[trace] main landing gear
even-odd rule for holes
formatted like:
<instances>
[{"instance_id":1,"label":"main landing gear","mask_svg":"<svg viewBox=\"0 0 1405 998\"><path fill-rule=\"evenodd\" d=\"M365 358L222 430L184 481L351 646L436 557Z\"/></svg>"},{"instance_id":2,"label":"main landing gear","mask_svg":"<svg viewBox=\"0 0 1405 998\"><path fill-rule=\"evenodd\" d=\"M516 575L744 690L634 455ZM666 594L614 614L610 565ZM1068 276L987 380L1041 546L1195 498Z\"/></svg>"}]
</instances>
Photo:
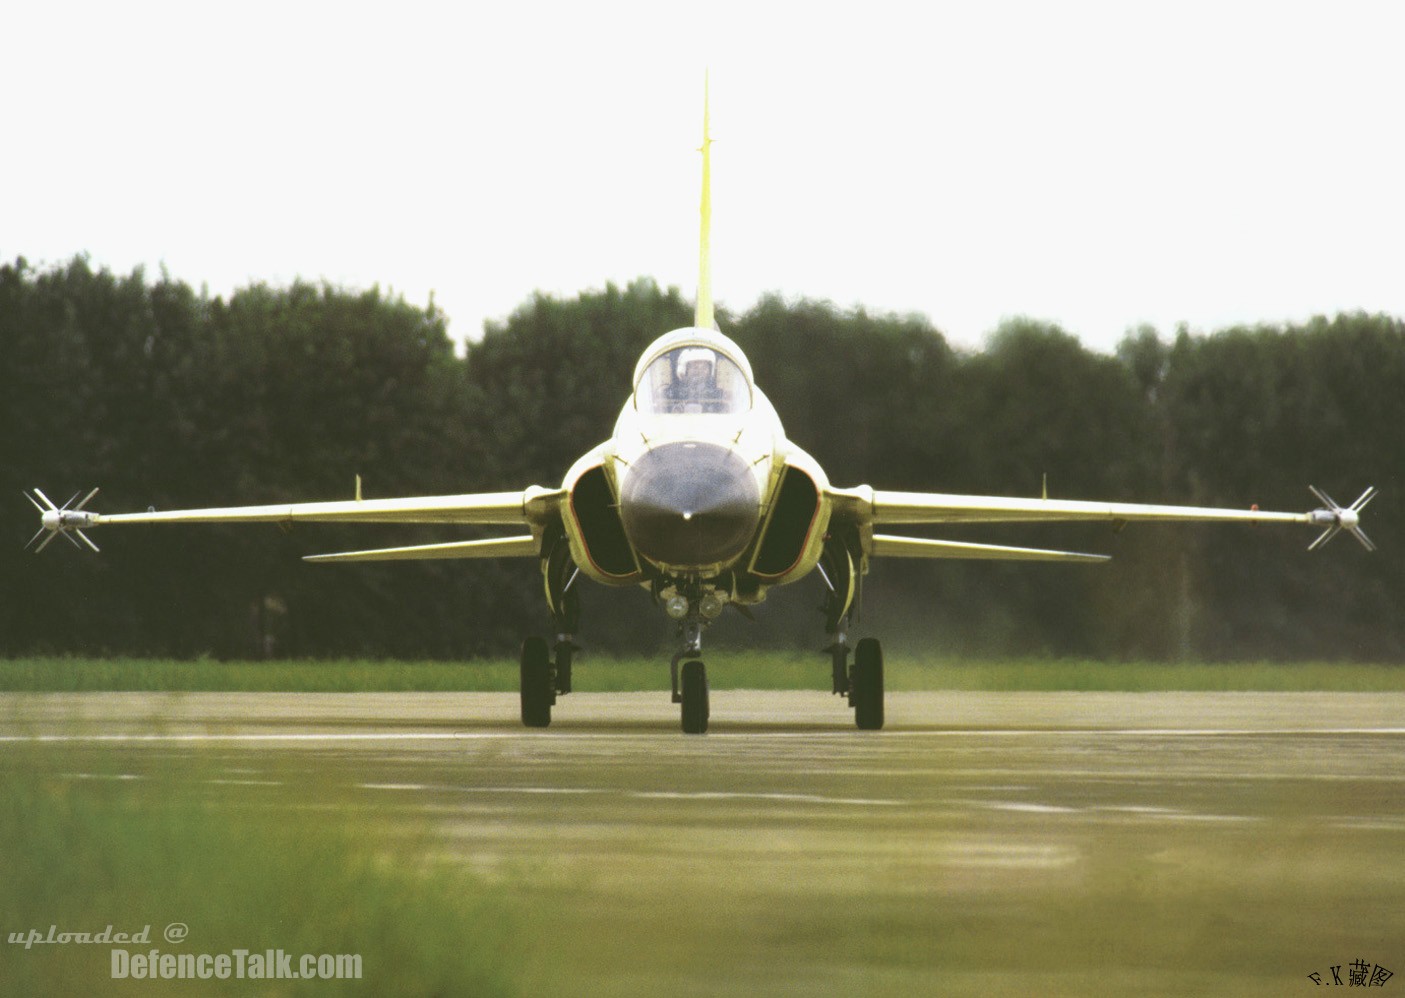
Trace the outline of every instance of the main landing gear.
<instances>
[{"instance_id":1,"label":"main landing gear","mask_svg":"<svg viewBox=\"0 0 1405 998\"><path fill-rule=\"evenodd\" d=\"M828 650L831 655L834 694L845 696L855 713L855 723L859 730L881 730L884 725L884 675L881 645L878 640L870 638L861 639L855 648L852 665L848 662L849 649L842 631Z\"/></svg>"},{"instance_id":2,"label":"main landing gear","mask_svg":"<svg viewBox=\"0 0 1405 998\"><path fill-rule=\"evenodd\" d=\"M561 635L552 651L548 649L547 641L539 637L529 637L523 642L520 665L521 720L525 727L544 728L550 725L552 708L558 696L571 693L572 657L577 648L566 635Z\"/></svg>"},{"instance_id":3,"label":"main landing gear","mask_svg":"<svg viewBox=\"0 0 1405 998\"><path fill-rule=\"evenodd\" d=\"M861 578L858 537L852 535L828 537L818 569L827 591L820 609L824 615L826 631L831 635L831 643L826 650L831 656L833 694L846 697L855 714L856 726L861 730L881 730L884 725L884 675L881 645L875 638L861 639L853 651L853 663L849 663L848 626L857 619L856 598Z\"/></svg>"},{"instance_id":4,"label":"main landing gear","mask_svg":"<svg viewBox=\"0 0 1405 998\"><path fill-rule=\"evenodd\" d=\"M574 586L580 570L572 562L564 530L558 522L549 527L542 544L543 556L541 564L546 598L557 637L554 646L549 649L546 641L538 637L528 637L522 645L520 678L521 718L524 726L535 728L549 727L552 709L558 696L572 692L572 669L574 654L578 649L571 637L578 630L580 615L579 598Z\"/></svg>"}]
</instances>

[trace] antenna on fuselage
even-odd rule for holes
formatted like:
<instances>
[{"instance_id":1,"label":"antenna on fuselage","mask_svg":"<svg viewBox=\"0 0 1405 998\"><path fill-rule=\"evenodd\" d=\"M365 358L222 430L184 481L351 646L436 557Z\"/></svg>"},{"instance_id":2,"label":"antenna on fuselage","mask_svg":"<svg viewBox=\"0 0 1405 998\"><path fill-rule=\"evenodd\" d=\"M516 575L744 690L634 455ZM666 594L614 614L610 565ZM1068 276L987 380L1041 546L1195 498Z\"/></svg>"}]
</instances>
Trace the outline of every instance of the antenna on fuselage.
<instances>
[{"instance_id":1,"label":"antenna on fuselage","mask_svg":"<svg viewBox=\"0 0 1405 998\"><path fill-rule=\"evenodd\" d=\"M712 330L716 328L712 298L710 252L710 148L711 142L709 120L708 77L705 73L703 140L700 149L702 156L702 185L700 207L700 246L699 273L694 326Z\"/></svg>"}]
</instances>

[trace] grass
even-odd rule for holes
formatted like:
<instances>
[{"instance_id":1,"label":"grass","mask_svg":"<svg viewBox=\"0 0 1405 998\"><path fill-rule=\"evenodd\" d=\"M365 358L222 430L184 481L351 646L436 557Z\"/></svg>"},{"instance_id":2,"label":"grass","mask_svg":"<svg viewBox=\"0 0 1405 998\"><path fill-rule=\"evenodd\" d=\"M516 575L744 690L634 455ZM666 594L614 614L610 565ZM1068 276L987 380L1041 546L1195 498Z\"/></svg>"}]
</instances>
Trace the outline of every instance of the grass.
<instances>
[{"instance_id":1,"label":"grass","mask_svg":"<svg viewBox=\"0 0 1405 998\"><path fill-rule=\"evenodd\" d=\"M284 801L271 822L266 807L219 807L189 794L219 772L200 763L181 764L157 781L94 768L94 760L37 755L30 760L11 752L0 775L0 838L10 859L0 889L7 933L88 932L148 933L143 945L58 944L0 946L0 977L7 993L31 995L112 994L212 994L349 995L382 993L392 981L394 993L412 995L501 995L521 992L514 978L511 923L500 888L487 888L461 868L429 863L412 844L389 857L343 814ZM302 954L360 955L361 979L296 981L110 979L113 948L135 953L229 954L281 949L298 961ZM165 938L166 927L176 921L189 926L189 937L178 943Z\"/></svg>"},{"instance_id":2,"label":"grass","mask_svg":"<svg viewBox=\"0 0 1405 998\"><path fill-rule=\"evenodd\" d=\"M476 660L462 663L347 660L235 661L104 658L23 658L0 661L0 692L159 691L272 691L276 692L447 691L513 692L518 687L518 665L511 660ZM1222 663L1107 662L1063 659L1023 659L996 661L949 661L890 655L885 666L889 690L1086 691L1291 691L1376 692L1405 691L1405 666L1346 662L1244 662ZM828 661L818 654L720 650L709 656L709 679L714 689L829 689ZM616 692L667 688L669 674L664 659L597 657L589 654L579 657L574 675L576 689L585 692Z\"/></svg>"}]
</instances>

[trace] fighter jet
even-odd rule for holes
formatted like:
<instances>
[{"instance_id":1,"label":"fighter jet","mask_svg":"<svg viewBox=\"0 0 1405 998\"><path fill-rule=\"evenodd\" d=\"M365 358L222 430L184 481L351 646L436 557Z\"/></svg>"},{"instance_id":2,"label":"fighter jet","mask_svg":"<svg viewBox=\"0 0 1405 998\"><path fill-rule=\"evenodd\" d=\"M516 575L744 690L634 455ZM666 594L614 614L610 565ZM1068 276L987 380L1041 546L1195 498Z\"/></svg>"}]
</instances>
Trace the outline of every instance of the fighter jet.
<instances>
[{"instance_id":1,"label":"fighter jet","mask_svg":"<svg viewBox=\"0 0 1405 998\"><path fill-rule=\"evenodd\" d=\"M60 508L36 488L30 500L41 514L38 551L60 535L97 551L84 531L107 525L236 522L406 523L517 527L510 536L309 556L316 563L516 557L538 559L554 638L526 637L520 656L520 720L530 728L548 727L558 696L571 692L581 577L611 587L644 586L677 626L678 650L670 662L671 688L685 734L704 734L710 721L709 687L701 651L704 629L730 606L743 610L764 600L772 587L788 585L817 572L822 579L833 693L845 697L859 729L878 730L884 725L883 655L879 641L869 636L850 646L849 629L861 583L875 558L995 559L1093 563L1109 560L1105 555L901 536L878 532L893 525L1079 521L1231 521L1249 524L1300 523L1320 528L1314 550L1345 529L1369 550L1375 548L1360 526L1360 513L1377 492L1372 486L1347 508L1313 487L1321 506L1305 513L1122 503L888 491L866 486L836 488L816 460L787 438L778 414L754 379L748 359L715 323L710 274L710 129L704 101L698 295L693 326L661 335L641 355L612 435L572 464L558 487L530 486L519 491L390 499L361 499L325 502L106 514L85 509L98 490Z\"/></svg>"}]
</instances>

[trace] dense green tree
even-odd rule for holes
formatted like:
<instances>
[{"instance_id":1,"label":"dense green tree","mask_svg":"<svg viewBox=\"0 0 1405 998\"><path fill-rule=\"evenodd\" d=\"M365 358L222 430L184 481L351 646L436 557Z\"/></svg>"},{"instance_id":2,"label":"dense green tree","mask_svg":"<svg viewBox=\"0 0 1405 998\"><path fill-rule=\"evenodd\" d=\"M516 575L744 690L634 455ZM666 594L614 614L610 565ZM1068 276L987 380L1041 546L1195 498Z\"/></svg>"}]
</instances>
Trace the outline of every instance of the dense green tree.
<instances>
[{"instance_id":1,"label":"dense green tree","mask_svg":"<svg viewBox=\"0 0 1405 998\"><path fill-rule=\"evenodd\" d=\"M827 303L802 300L792 303L770 296L739 318L731 332L751 360L758 382L778 410L789 436L815 456L840 485L851 485L887 474L890 488L925 487L950 474L949 464L955 456L950 433L956 402L951 396L956 357L942 336L921 317L874 316L861 309L843 313Z\"/></svg>"},{"instance_id":2,"label":"dense green tree","mask_svg":"<svg viewBox=\"0 0 1405 998\"><path fill-rule=\"evenodd\" d=\"M475 486L470 387L439 314L370 292L355 294L300 284L278 291L257 286L211 302L166 279L149 286L140 271L121 279L79 261L36 275L21 262L0 272L0 325L4 410L5 472L12 494L42 482L61 503L69 490L101 481L108 509L216 505L351 495L356 473L388 492L460 490ZM306 572L295 556L317 543L362 545L366 538L328 529L290 538L269 527L104 531L102 559L49 557L16 563L19 544L5 557L11 584L5 635L8 648L58 647L245 655L262 646L261 631L273 633L275 651L453 650L415 608L429 605L368 584L365 572ZM437 570L426 566L406 589L424 588Z\"/></svg>"},{"instance_id":3,"label":"dense green tree","mask_svg":"<svg viewBox=\"0 0 1405 998\"><path fill-rule=\"evenodd\" d=\"M9 494L0 559L0 655L44 650L179 654L416 655L451 657L506 653L545 624L536 566L523 562L436 562L324 567L301 563L303 553L472 535L446 528L196 527L95 531L102 557L81 557L59 540L39 559L22 550L36 524L19 491L39 484L57 501L101 483L100 509L142 509L349 497L360 474L367 497L554 486L577 456L609 435L640 352L656 335L692 323L690 303L646 280L563 299L537 295L457 356L439 312L379 293L305 284L245 287L227 299L207 297L166 276L114 275L79 258L60 266L0 265L0 495ZM1114 553L1105 567L972 563L879 562L866 584L863 629L921 648L973 654L1030 653L1148 656L1405 657L1405 629L1391 611L1405 593L1401 507L1405 468L1405 325L1366 314L1163 340L1151 328L1132 331L1111 357L1087 350L1061 328L1022 319L1004 324L980 352L956 352L927 320L769 297L721 326L743 346L792 438L818 458L836 484L1009 495L1038 494L1046 475L1051 496L1308 509L1310 481L1348 502L1369 483L1382 489L1365 522L1382 551L1369 556L1346 537L1309 556L1306 531L1231 527L1016 526L935 533ZM584 637L593 648L654 651L668 628L643 592L586 588ZM818 587L807 580L760 607L761 627L728 614L713 633L718 644L819 644Z\"/></svg>"},{"instance_id":4,"label":"dense green tree","mask_svg":"<svg viewBox=\"0 0 1405 998\"><path fill-rule=\"evenodd\" d=\"M1405 326L1396 320L1359 315L1315 320L1302 328L1235 328L1210 337L1177 336L1160 390L1161 420L1171 458L1170 489L1179 501L1295 509L1317 505L1304 488L1309 482L1327 488L1339 502L1349 503L1369 484L1383 490L1366 517L1368 530L1386 553L1369 557L1347 537L1334 541L1331 550L1304 557L1302 532L1265 532L1263 537L1219 527L1207 532L1186 587L1206 609L1194 616L1194 652L1203 655L1293 654L1327 656L1396 657L1404 650L1399 631L1387 622L1402 581L1399 559L1389 556L1400 544L1402 458L1405 448L1405 352Z\"/></svg>"}]
</instances>

